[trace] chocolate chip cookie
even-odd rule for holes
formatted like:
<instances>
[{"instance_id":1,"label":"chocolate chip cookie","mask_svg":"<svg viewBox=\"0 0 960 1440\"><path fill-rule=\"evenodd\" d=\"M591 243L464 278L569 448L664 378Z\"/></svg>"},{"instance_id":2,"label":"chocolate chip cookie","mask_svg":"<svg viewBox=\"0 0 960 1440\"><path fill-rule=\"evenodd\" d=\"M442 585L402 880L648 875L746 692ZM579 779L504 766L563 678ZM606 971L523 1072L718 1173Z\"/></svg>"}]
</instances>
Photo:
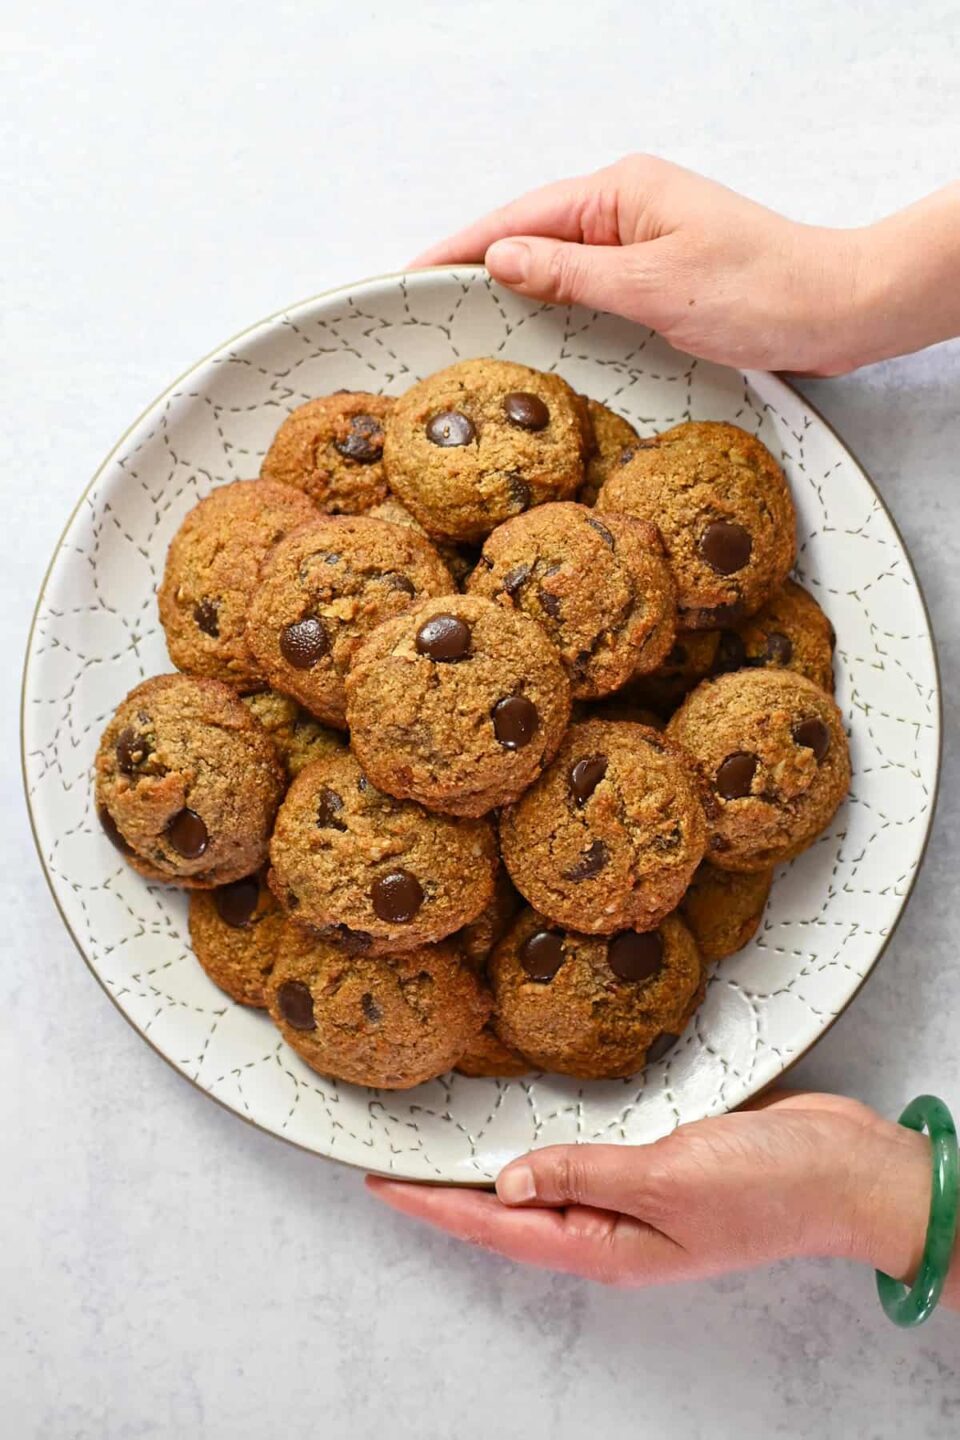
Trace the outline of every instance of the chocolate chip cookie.
<instances>
[{"instance_id":1,"label":"chocolate chip cookie","mask_svg":"<svg viewBox=\"0 0 960 1440\"><path fill-rule=\"evenodd\" d=\"M795 511L782 468L759 440L733 425L707 421L681 424L655 437L637 442L633 457L610 474L597 499L597 511L628 513L657 524L662 534L677 588L680 627L688 629L711 629L729 625L757 611L786 578L796 556Z\"/></svg>"},{"instance_id":2,"label":"chocolate chip cookie","mask_svg":"<svg viewBox=\"0 0 960 1440\"><path fill-rule=\"evenodd\" d=\"M515 885L528 901L555 923L591 934L607 934L622 928L651 929L678 905L705 851L706 825L695 774L683 753L655 730L624 722L591 721L571 726L552 764L516 804L504 810L500 818L501 854Z\"/></svg>"},{"instance_id":3,"label":"chocolate chip cookie","mask_svg":"<svg viewBox=\"0 0 960 1440\"><path fill-rule=\"evenodd\" d=\"M841 714L830 696L808 679L789 670L744 669L703 682L686 700L667 725L667 736L686 751L698 768L704 788L709 834L708 859L720 868L746 871L765 870L802 852L828 826L850 786L850 759Z\"/></svg>"},{"instance_id":4,"label":"chocolate chip cookie","mask_svg":"<svg viewBox=\"0 0 960 1440\"><path fill-rule=\"evenodd\" d=\"M769 870L741 873L720 869L705 861L698 870L679 907L679 912L694 936L703 959L708 962L721 960L741 950L757 932L770 891L773 872Z\"/></svg>"},{"instance_id":5,"label":"chocolate chip cookie","mask_svg":"<svg viewBox=\"0 0 960 1440\"><path fill-rule=\"evenodd\" d=\"M290 779L295 778L306 765L330 751L343 749L346 742L342 733L322 725L292 697L267 689L242 697L243 702L258 720L273 740Z\"/></svg>"},{"instance_id":6,"label":"chocolate chip cookie","mask_svg":"<svg viewBox=\"0 0 960 1440\"><path fill-rule=\"evenodd\" d=\"M263 678L245 640L246 614L257 585L260 565L272 546L293 530L316 516L316 509L305 496L284 486L258 481L237 481L217 488L189 512L170 545L158 598L160 617L173 663L185 672L217 679L241 688L250 688Z\"/></svg>"},{"instance_id":7,"label":"chocolate chip cookie","mask_svg":"<svg viewBox=\"0 0 960 1440\"><path fill-rule=\"evenodd\" d=\"M717 672L721 632L715 631L683 631L678 635L674 644L659 666L647 674L634 677L618 694L617 698L652 711L664 719L669 717L689 692L703 679Z\"/></svg>"},{"instance_id":8,"label":"chocolate chip cookie","mask_svg":"<svg viewBox=\"0 0 960 1440\"><path fill-rule=\"evenodd\" d=\"M287 922L284 912L261 876L249 876L212 890L194 891L191 896L189 910L189 928L195 956L210 978L236 1002L253 1007L266 1007L265 982L272 970L279 938Z\"/></svg>"},{"instance_id":9,"label":"chocolate chip cookie","mask_svg":"<svg viewBox=\"0 0 960 1440\"><path fill-rule=\"evenodd\" d=\"M833 655L836 639L833 626L816 601L802 586L788 579L761 608L756 614L720 635L720 650L722 668L731 670L745 666L793 670L807 677L832 694L834 688Z\"/></svg>"},{"instance_id":10,"label":"chocolate chip cookie","mask_svg":"<svg viewBox=\"0 0 960 1440\"><path fill-rule=\"evenodd\" d=\"M477 563L479 552L475 548L437 541L434 545L437 552L453 578L457 589L463 589L467 578ZM392 495L388 495L386 500L371 509L368 513L370 517L411 529L425 539L429 539L426 531L409 511Z\"/></svg>"},{"instance_id":11,"label":"chocolate chip cookie","mask_svg":"<svg viewBox=\"0 0 960 1440\"><path fill-rule=\"evenodd\" d=\"M452 944L443 943L378 958L354 954L292 924L284 932L267 989L268 1010L288 1044L316 1071L351 1083L388 1089L408 1089L450 1069L481 1029L489 1013L489 999Z\"/></svg>"},{"instance_id":12,"label":"chocolate chip cookie","mask_svg":"<svg viewBox=\"0 0 960 1440\"><path fill-rule=\"evenodd\" d=\"M462 361L412 386L398 401L388 423L384 453L390 487L432 536L452 542L477 542L506 519L545 501L572 498L583 481L584 434L575 393L560 377L494 358Z\"/></svg>"},{"instance_id":13,"label":"chocolate chip cookie","mask_svg":"<svg viewBox=\"0 0 960 1440\"><path fill-rule=\"evenodd\" d=\"M281 425L262 463L261 477L301 490L323 511L336 514L360 514L386 499L387 490L383 460L385 422L395 404L391 397L360 392L342 391L306 402L291 413Z\"/></svg>"},{"instance_id":14,"label":"chocolate chip cookie","mask_svg":"<svg viewBox=\"0 0 960 1440\"><path fill-rule=\"evenodd\" d=\"M601 519L586 507L572 502L549 503L503 523L488 537L468 584L469 593L486 596L505 607L523 611L544 627L564 661L574 698L591 698L613 692L637 672L651 671L663 660L674 642L676 607L673 583L656 526L625 516L606 514Z\"/></svg>"},{"instance_id":15,"label":"chocolate chip cookie","mask_svg":"<svg viewBox=\"0 0 960 1440\"><path fill-rule=\"evenodd\" d=\"M487 963L496 944L506 932L524 903L502 867L498 873L494 896L477 918L457 934L455 940L465 960L473 968L484 985L488 984ZM455 1067L459 1073L474 1077L508 1077L527 1073L530 1067L524 1058L504 1044L495 1033L492 1020L488 1020Z\"/></svg>"},{"instance_id":16,"label":"chocolate chip cookie","mask_svg":"<svg viewBox=\"0 0 960 1440\"><path fill-rule=\"evenodd\" d=\"M476 595L453 596L419 602L406 613L380 626L357 653L347 678L347 716L353 749L365 773L383 790L450 814L476 816L517 798L557 750L570 714L569 685L561 660L542 628L525 615Z\"/></svg>"},{"instance_id":17,"label":"chocolate chip cookie","mask_svg":"<svg viewBox=\"0 0 960 1440\"><path fill-rule=\"evenodd\" d=\"M412 531L364 516L331 516L302 527L271 552L248 610L247 642L263 674L275 688L294 697L324 723L343 728L345 721L344 677L353 655L365 635L382 622L405 611L421 597L441 595L454 589L452 580L430 543Z\"/></svg>"},{"instance_id":18,"label":"chocolate chip cookie","mask_svg":"<svg viewBox=\"0 0 960 1440\"><path fill-rule=\"evenodd\" d=\"M492 824L483 819L463 820L430 813L411 801L400 801L377 791L348 751L331 752L303 770L292 785L278 813L270 848L270 885L287 910L296 919L365 952L411 949L446 937L474 919L492 898L498 861Z\"/></svg>"},{"instance_id":19,"label":"chocolate chip cookie","mask_svg":"<svg viewBox=\"0 0 960 1440\"><path fill-rule=\"evenodd\" d=\"M176 674L151 678L134 689L119 706L101 738L96 760L96 803L103 828L131 866L149 879L171 882L191 888L211 888L257 872L266 859L268 841L285 778L273 742L235 693L221 682Z\"/></svg>"},{"instance_id":20,"label":"chocolate chip cookie","mask_svg":"<svg viewBox=\"0 0 960 1440\"><path fill-rule=\"evenodd\" d=\"M683 1030L703 996L704 986L701 960L692 935L676 914L665 917L656 929L640 933L628 928L608 937L592 937L559 928L539 913L527 908L494 952L491 964L498 1036L540 1068L585 1079L627 1077L666 1054Z\"/></svg>"},{"instance_id":21,"label":"chocolate chip cookie","mask_svg":"<svg viewBox=\"0 0 960 1440\"><path fill-rule=\"evenodd\" d=\"M578 497L582 504L593 507L601 488L609 476L625 459L624 452L637 441L637 431L627 420L596 400L588 398L586 403L591 425L593 444L586 460L584 483Z\"/></svg>"}]
</instances>

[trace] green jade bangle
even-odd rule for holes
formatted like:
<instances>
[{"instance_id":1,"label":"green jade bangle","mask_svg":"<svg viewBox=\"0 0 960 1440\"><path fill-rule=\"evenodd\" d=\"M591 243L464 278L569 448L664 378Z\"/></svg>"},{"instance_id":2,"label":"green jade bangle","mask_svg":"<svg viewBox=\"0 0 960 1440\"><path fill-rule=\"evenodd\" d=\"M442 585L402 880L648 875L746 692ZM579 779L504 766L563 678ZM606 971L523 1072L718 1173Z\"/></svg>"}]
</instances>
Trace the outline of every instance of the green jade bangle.
<instances>
[{"instance_id":1,"label":"green jade bangle","mask_svg":"<svg viewBox=\"0 0 960 1440\"><path fill-rule=\"evenodd\" d=\"M926 1131L930 1138L932 1157L932 1185L928 1224L921 1263L912 1288L882 1272L876 1271L877 1290L885 1313L892 1322L902 1328L922 1324L934 1310L940 1298L949 1268L956 1235L960 1186L960 1164L956 1129L950 1112L942 1101L935 1096L923 1095L913 1100L899 1117L899 1124L918 1132Z\"/></svg>"}]
</instances>

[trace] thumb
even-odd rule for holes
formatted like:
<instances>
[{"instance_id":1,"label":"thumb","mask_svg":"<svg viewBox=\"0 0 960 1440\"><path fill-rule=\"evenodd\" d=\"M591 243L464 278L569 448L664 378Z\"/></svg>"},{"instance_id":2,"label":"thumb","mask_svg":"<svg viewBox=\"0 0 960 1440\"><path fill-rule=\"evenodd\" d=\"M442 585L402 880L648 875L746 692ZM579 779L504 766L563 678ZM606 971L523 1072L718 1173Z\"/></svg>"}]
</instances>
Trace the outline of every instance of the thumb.
<instances>
[{"instance_id":1,"label":"thumb","mask_svg":"<svg viewBox=\"0 0 960 1440\"><path fill-rule=\"evenodd\" d=\"M538 237L519 237L496 241L486 252L485 265L496 281L524 295L551 303L574 304L625 314L631 311L631 267L624 248L616 245L596 246Z\"/></svg>"},{"instance_id":2,"label":"thumb","mask_svg":"<svg viewBox=\"0 0 960 1440\"><path fill-rule=\"evenodd\" d=\"M640 1217L649 1216L662 1209L663 1189L663 1146L667 1141L643 1146L630 1146L591 1144L551 1146L536 1150L505 1167L497 1177L496 1188L499 1199L508 1205L531 1204L542 1206L576 1204L629 1213ZM660 1198L653 1193L656 1184Z\"/></svg>"}]
</instances>

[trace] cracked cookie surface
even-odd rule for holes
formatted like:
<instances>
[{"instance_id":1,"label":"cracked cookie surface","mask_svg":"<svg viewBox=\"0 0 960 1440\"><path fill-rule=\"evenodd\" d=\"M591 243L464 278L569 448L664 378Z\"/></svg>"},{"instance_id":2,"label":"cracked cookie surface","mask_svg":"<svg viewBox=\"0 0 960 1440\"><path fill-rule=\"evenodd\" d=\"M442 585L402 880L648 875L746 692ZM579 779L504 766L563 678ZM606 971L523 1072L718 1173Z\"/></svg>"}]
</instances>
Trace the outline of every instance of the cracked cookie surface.
<instances>
[{"instance_id":1,"label":"cracked cookie surface","mask_svg":"<svg viewBox=\"0 0 960 1440\"><path fill-rule=\"evenodd\" d=\"M302 771L290 788L278 813L270 846L270 885L287 910L299 923L308 924L362 952L402 950L442 939L475 919L493 895L498 862L495 835L489 820L461 819L430 813L412 801L399 801L377 790L348 751L329 753Z\"/></svg>"},{"instance_id":2,"label":"cracked cookie surface","mask_svg":"<svg viewBox=\"0 0 960 1440\"><path fill-rule=\"evenodd\" d=\"M627 722L593 720L571 726L553 762L517 804L504 809L499 820L502 857L519 892L553 922L591 934L606 934L621 928L650 929L677 906L705 852L706 825L695 775L684 754L653 729Z\"/></svg>"},{"instance_id":3,"label":"cracked cookie surface","mask_svg":"<svg viewBox=\"0 0 960 1440\"><path fill-rule=\"evenodd\" d=\"M435 810L461 815L480 815L515 798L532 782L559 745L570 714L569 685L560 657L541 627L526 616L476 595L452 595L416 604L408 612L380 626L358 651L347 678L347 715L353 749L370 780L392 795L415 799Z\"/></svg>"},{"instance_id":4,"label":"cracked cookie surface","mask_svg":"<svg viewBox=\"0 0 960 1440\"><path fill-rule=\"evenodd\" d=\"M365 636L382 622L403 612L423 596L441 595L453 590L453 581L430 543L413 531L364 516L330 516L301 527L271 552L249 609L246 639L263 673L274 687L295 698L323 722L343 729L345 721L344 680L350 661Z\"/></svg>"},{"instance_id":5,"label":"cracked cookie surface","mask_svg":"<svg viewBox=\"0 0 960 1440\"><path fill-rule=\"evenodd\" d=\"M260 868L266 859L268 840L285 781L274 743L235 693L221 682L177 674L151 678L134 689L121 703L102 735L96 758L96 800L103 827L133 868L150 879L170 881L186 887L208 888L247 876Z\"/></svg>"},{"instance_id":6,"label":"cracked cookie surface","mask_svg":"<svg viewBox=\"0 0 960 1440\"><path fill-rule=\"evenodd\" d=\"M475 359L460 362L421 381L399 398L388 423L384 455L391 490L433 537L454 542L478 542L501 522L545 501L572 498L582 482L585 434L575 392L559 376L498 359Z\"/></svg>"},{"instance_id":7,"label":"cracked cookie surface","mask_svg":"<svg viewBox=\"0 0 960 1440\"><path fill-rule=\"evenodd\" d=\"M668 724L666 735L688 753L701 775L709 830L708 857L714 865L731 870L764 870L800 854L826 828L849 789L851 773L848 745L840 712L830 696L806 677L787 670L743 669L704 682L690 694Z\"/></svg>"},{"instance_id":8,"label":"cracked cookie surface","mask_svg":"<svg viewBox=\"0 0 960 1440\"><path fill-rule=\"evenodd\" d=\"M489 1013L490 1003L471 969L464 964L454 945L447 942L378 958L353 954L291 924L285 930L267 986L268 1010L284 1038L309 1066L323 1074L356 1084L391 1089L407 1089L448 1071L479 1032Z\"/></svg>"},{"instance_id":9,"label":"cracked cookie surface","mask_svg":"<svg viewBox=\"0 0 960 1440\"><path fill-rule=\"evenodd\" d=\"M316 516L316 509L305 496L282 486L254 480L233 482L216 488L188 513L170 544L158 597L159 612L172 662L186 673L217 679L244 689L262 680L262 673L246 642L246 616L258 582L260 566L271 548L289 533Z\"/></svg>"},{"instance_id":10,"label":"cracked cookie surface","mask_svg":"<svg viewBox=\"0 0 960 1440\"><path fill-rule=\"evenodd\" d=\"M323 511L334 514L360 514L386 499L387 489L383 459L385 423L395 403L391 397L363 392L344 391L310 400L293 411L281 425L261 465L260 477L301 490Z\"/></svg>"},{"instance_id":11,"label":"cracked cookie surface","mask_svg":"<svg viewBox=\"0 0 960 1440\"><path fill-rule=\"evenodd\" d=\"M626 1077L666 1054L679 1037L703 996L702 962L692 935L676 914L665 917L656 929L642 933L627 929L612 936L592 937L562 929L532 909L525 909L494 952L491 963L497 1033L506 1044L522 1052L537 1068L587 1079Z\"/></svg>"},{"instance_id":12,"label":"cracked cookie surface","mask_svg":"<svg viewBox=\"0 0 960 1440\"><path fill-rule=\"evenodd\" d=\"M663 660L673 644L676 619L675 590L658 532L651 523L608 513L601 518L581 504L562 502L546 504L502 524L488 537L468 584L469 593L483 595L508 608L519 609L541 624L560 653L570 679L572 695L577 699L597 697L614 691L636 673L652 670Z\"/></svg>"},{"instance_id":13,"label":"cracked cookie surface","mask_svg":"<svg viewBox=\"0 0 960 1440\"><path fill-rule=\"evenodd\" d=\"M784 473L762 442L736 426L721 422L701 421L683 423L659 435L636 441L633 457L610 474L597 499L596 510L627 513L657 524L662 534L677 589L680 628L711 629L730 624L755 612L785 580L796 556L796 517Z\"/></svg>"}]
</instances>

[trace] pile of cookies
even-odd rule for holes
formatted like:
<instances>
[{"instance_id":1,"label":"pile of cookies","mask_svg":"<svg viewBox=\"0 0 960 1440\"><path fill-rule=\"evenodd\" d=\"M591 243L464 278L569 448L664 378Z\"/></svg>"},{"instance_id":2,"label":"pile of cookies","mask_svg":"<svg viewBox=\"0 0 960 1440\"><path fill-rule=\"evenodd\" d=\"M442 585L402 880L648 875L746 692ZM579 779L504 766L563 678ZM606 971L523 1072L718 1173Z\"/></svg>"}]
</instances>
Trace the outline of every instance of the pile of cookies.
<instances>
[{"instance_id":1,"label":"pile of cookies","mask_svg":"<svg viewBox=\"0 0 960 1440\"><path fill-rule=\"evenodd\" d=\"M850 783L847 738L832 693L833 628L812 597L788 578L795 559L795 513L783 471L759 440L729 423L694 422L641 438L623 417L575 392L561 377L497 359L459 362L394 398L344 391L304 403L283 421L255 479L221 485L188 514L172 542L157 600L176 673L146 680L123 701L104 732L96 762L96 806L106 833L142 876L189 888L193 948L210 977L239 1003L266 1008L286 1040L316 1071L359 1084L405 1089L454 1067L469 1075L515 1076L535 1067L589 1079L630 1076L674 1045L704 995L705 965L739 950L759 926L774 866L807 848L830 822Z\"/></svg>"}]
</instances>

